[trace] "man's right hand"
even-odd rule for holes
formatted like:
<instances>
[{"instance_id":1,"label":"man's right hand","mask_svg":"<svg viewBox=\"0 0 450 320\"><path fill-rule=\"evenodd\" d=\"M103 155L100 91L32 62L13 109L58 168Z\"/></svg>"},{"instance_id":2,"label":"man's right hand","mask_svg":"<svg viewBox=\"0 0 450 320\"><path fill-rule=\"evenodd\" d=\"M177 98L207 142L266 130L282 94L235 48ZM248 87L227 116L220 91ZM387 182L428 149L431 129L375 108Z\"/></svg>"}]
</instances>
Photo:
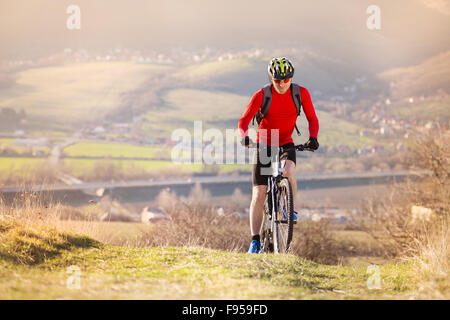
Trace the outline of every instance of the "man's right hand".
<instances>
[{"instance_id":1,"label":"man's right hand","mask_svg":"<svg viewBox=\"0 0 450 320\"><path fill-rule=\"evenodd\" d=\"M241 145L248 148L249 146L252 142L250 138L248 137L250 136L246 136L242 138L241 141Z\"/></svg>"}]
</instances>

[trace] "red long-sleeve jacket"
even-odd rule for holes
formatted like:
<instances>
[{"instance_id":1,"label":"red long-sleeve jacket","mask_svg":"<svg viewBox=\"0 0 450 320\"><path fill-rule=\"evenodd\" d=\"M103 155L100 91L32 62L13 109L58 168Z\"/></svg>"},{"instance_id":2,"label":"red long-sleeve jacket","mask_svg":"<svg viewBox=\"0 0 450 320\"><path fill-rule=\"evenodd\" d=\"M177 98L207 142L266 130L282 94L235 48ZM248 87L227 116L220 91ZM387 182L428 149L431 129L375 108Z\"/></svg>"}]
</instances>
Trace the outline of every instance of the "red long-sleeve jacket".
<instances>
[{"instance_id":1,"label":"red long-sleeve jacket","mask_svg":"<svg viewBox=\"0 0 450 320\"><path fill-rule=\"evenodd\" d=\"M272 101L269 109L265 116L260 123L260 127L257 133L257 141L268 145L272 145L271 136L271 130L279 129L279 146L283 145L287 143L293 142L292 135L294 130L297 117L296 107L293 101L290 88L286 93L282 94L277 93L272 85ZM261 106L263 97L263 88L253 95L242 117L239 121L238 126L241 138L247 135L248 127L250 122ZM310 137L318 138L319 124L308 90L299 86L304 113L309 123L309 131ZM277 144L274 140L273 145L276 146Z\"/></svg>"}]
</instances>

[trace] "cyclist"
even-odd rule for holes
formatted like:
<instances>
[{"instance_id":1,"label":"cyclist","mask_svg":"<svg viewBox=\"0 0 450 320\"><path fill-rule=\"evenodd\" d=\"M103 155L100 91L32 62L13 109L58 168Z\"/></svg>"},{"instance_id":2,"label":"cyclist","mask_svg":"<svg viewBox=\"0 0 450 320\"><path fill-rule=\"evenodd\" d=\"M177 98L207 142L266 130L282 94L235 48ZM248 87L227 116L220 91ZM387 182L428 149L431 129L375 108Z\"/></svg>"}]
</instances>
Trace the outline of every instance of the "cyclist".
<instances>
[{"instance_id":1,"label":"cyclist","mask_svg":"<svg viewBox=\"0 0 450 320\"><path fill-rule=\"evenodd\" d=\"M271 60L268 66L268 74L271 82L272 98L270 107L261 121L256 140L258 148L256 155L256 160L253 165L252 180L252 198L250 206L250 227L252 239L248 253L260 253L260 229L262 222L264 204L269 174L262 174L261 168L271 168L271 163L261 163L260 158L261 147L264 145L271 146L294 147L292 136L298 114L297 109L291 94L291 86L294 68L290 60L284 57L278 57ZM315 150L319 147L318 136L319 124L309 93L305 88L299 86L302 106L309 124L309 139L304 146L308 148ZM253 95L243 115L238 124L242 145L249 147L251 140L248 135L248 127L250 122L261 107L264 95L263 88ZM293 148L288 151L280 154L280 162L285 169L284 176L288 177L292 188L294 200L297 188L295 175L296 153ZM278 130L278 141L271 141L272 130ZM271 157L269 146L266 154ZM297 218L295 211L294 222Z\"/></svg>"}]
</instances>

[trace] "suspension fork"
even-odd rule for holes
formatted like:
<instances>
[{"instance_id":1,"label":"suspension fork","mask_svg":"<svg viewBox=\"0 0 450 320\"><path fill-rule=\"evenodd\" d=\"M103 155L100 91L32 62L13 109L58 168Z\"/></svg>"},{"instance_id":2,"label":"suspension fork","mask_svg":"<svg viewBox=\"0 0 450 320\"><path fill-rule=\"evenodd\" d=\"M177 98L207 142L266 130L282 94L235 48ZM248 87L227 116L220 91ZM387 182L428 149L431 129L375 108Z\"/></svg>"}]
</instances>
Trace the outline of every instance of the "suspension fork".
<instances>
[{"instance_id":1,"label":"suspension fork","mask_svg":"<svg viewBox=\"0 0 450 320\"><path fill-rule=\"evenodd\" d=\"M274 229L274 225L278 208L277 209L276 196L276 192L275 188L276 188L275 180L273 177L269 177L270 181L270 193L272 208L271 207L272 211L271 228L272 233Z\"/></svg>"}]
</instances>

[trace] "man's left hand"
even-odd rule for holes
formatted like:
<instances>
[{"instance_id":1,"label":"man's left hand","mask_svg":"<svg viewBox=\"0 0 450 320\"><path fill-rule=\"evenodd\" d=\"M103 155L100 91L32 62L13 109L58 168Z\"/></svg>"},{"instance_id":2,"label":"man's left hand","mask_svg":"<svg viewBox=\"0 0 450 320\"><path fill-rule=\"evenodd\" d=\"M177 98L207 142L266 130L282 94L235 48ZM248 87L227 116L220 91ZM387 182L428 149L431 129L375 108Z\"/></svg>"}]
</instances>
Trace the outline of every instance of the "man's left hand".
<instances>
[{"instance_id":1,"label":"man's left hand","mask_svg":"<svg viewBox=\"0 0 450 320\"><path fill-rule=\"evenodd\" d=\"M304 144L304 147L309 149L316 150L319 148L319 144L317 139L318 138L310 137L308 141Z\"/></svg>"}]
</instances>

